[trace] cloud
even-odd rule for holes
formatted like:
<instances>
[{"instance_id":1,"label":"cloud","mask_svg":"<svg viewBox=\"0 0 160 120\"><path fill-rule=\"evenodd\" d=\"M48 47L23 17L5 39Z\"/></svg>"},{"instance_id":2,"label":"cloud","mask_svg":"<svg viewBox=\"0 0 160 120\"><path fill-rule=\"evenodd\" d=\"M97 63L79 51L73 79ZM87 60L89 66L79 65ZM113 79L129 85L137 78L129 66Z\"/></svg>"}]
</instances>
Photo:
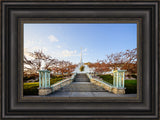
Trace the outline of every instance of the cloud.
<instances>
[{"instance_id":1,"label":"cloud","mask_svg":"<svg viewBox=\"0 0 160 120\"><path fill-rule=\"evenodd\" d=\"M86 47L83 51L83 52L87 52L87 48Z\"/></svg>"},{"instance_id":2,"label":"cloud","mask_svg":"<svg viewBox=\"0 0 160 120\"><path fill-rule=\"evenodd\" d=\"M33 51L41 50L45 53L47 54L48 50L46 47L34 46L36 47L32 47L28 49L29 48L24 48L24 55L29 56L30 56L30 52L35 52Z\"/></svg>"},{"instance_id":3,"label":"cloud","mask_svg":"<svg viewBox=\"0 0 160 120\"><path fill-rule=\"evenodd\" d=\"M34 48L33 46L30 50L32 51L41 50L44 52L47 52L48 50L46 47L36 46Z\"/></svg>"},{"instance_id":4,"label":"cloud","mask_svg":"<svg viewBox=\"0 0 160 120\"><path fill-rule=\"evenodd\" d=\"M77 51L76 50L72 51L67 50L63 50L62 52L62 56L67 57L73 56L77 56L77 53L76 55Z\"/></svg>"},{"instance_id":5,"label":"cloud","mask_svg":"<svg viewBox=\"0 0 160 120\"><path fill-rule=\"evenodd\" d=\"M57 48L61 48L61 46L59 45L57 45Z\"/></svg>"},{"instance_id":6,"label":"cloud","mask_svg":"<svg viewBox=\"0 0 160 120\"><path fill-rule=\"evenodd\" d=\"M50 35L49 37L48 35L48 39L52 42L58 42L59 41L54 35Z\"/></svg>"},{"instance_id":7,"label":"cloud","mask_svg":"<svg viewBox=\"0 0 160 120\"><path fill-rule=\"evenodd\" d=\"M30 53L27 48L24 48L24 54L27 59L32 59L32 56L31 58Z\"/></svg>"},{"instance_id":8,"label":"cloud","mask_svg":"<svg viewBox=\"0 0 160 120\"><path fill-rule=\"evenodd\" d=\"M87 55L87 53L82 54L85 55Z\"/></svg>"},{"instance_id":9,"label":"cloud","mask_svg":"<svg viewBox=\"0 0 160 120\"><path fill-rule=\"evenodd\" d=\"M27 48L24 48L24 54L25 56L29 56L29 52L28 52Z\"/></svg>"}]
</instances>

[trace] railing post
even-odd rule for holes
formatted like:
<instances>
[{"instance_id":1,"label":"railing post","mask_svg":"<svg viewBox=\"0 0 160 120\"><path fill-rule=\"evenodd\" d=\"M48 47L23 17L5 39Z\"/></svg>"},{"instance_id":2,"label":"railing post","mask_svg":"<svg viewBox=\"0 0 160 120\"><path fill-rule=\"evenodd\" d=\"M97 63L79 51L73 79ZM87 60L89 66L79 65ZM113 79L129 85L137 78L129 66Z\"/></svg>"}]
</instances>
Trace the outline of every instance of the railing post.
<instances>
[{"instance_id":1,"label":"railing post","mask_svg":"<svg viewBox=\"0 0 160 120\"><path fill-rule=\"evenodd\" d=\"M118 77L119 73L117 71L117 75L116 84L117 89L118 87L118 81L119 75Z\"/></svg>"},{"instance_id":2,"label":"railing post","mask_svg":"<svg viewBox=\"0 0 160 120\"><path fill-rule=\"evenodd\" d=\"M39 95L46 95L52 92L52 89L50 87L50 71L46 70L39 70L39 89L38 87L39 91Z\"/></svg>"},{"instance_id":3,"label":"railing post","mask_svg":"<svg viewBox=\"0 0 160 120\"><path fill-rule=\"evenodd\" d=\"M115 86L115 72L113 72L113 86Z\"/></svg>"},{"instance_id":4,"label":"railing post","mask_svg":"<svg viewBox=\"0 0 160 120\"><path fill-rule=\"evenodd\" d=\"M120 74L119 79L119 87L122 87L121 83L122 79L122 73L118 73Z\"/></svg>"},{"instance_id":5,"label":"railing post","mask_svg":"<svg viewBox=\"0 0 160 120\"><path fill-rule=\"evenodd\" d=\"M125 78L124 80L125 76L125 72L123 72L123 87L124 89L124 84Z\"/></svg>"},{"instance_id":6,"label":"railing post","mask_svg":"<svg viewBox=\"0 0 160 120\"><path fill-rule=\"evenodd\" d=\"M46 87L45 86L45 76L43 71L42 74L42 78L43 76L42 81L42 88Z\"/></svg>"},{"instance_id":7,"label":"railing post","mask_svg":"<svg viewBox=\"0 0 160 120\"><path fill-rule=\"evenodd\" d=\"M50 72L48 72L49 78L48 76L49 82L49 87L50 85Z\"/></svg>"},{"instance_id":8,"label":"railing post","mask_svg":"<svg viewBox=\"0 0 160 120\"><path fill-rule=\"evenodd\" d=\"M47 72L43 72L45 73L45 88L47 88Z\"/></svg>"},{"instance_id":9,"label":"railing post","mask_svg":"<svg viewBox=\"0 0 160 120\"><path fill-rule=\"evenodd\" d=\"M116 70L114 71L113 72L113 84L114 88L113 88L112 92L116 94L125 94L124 82L125 72L127 70Z\"/></svg>"},{"instance_id":10,"label":"railing post","mask_svg":"<svg viewBox=\"0 0 160 120\"><path fill-rule=\"evenodd\" d=\"M39 88L41 88L41 72L39 70Z\"/></svg>"}]
</instances>

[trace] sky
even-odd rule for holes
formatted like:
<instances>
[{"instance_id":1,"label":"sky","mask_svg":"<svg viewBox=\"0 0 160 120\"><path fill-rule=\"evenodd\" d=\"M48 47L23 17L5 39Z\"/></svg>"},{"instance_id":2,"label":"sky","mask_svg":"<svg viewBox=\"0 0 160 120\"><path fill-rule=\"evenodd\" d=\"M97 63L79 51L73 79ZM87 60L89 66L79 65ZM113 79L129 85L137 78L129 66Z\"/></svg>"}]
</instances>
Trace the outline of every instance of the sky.
<instances>
[{"instance_id":1,"label":"sky","mask_svg":"<svg viewBox=\"0 0 160 120\"><path fill-rule=\"evenodd\" d=\"M137 24L135 23L85 23L87 24L81 23L50 23L52 24L46 23L41 23L43 24L35 23L31 24L29 23L25 23L24 26L24 55L28 56L28 52L32 52L36 50L43 50L45 54L49 55L60 60L64 60L69 61L76 64L80 62L80 59L81 47L82 49L83 62L95 62L98 60L106 59L106 55L110 55L110 54L119 52L124 51L128 49L133 49L137 47Z\"/></svg>"}]
</instances>

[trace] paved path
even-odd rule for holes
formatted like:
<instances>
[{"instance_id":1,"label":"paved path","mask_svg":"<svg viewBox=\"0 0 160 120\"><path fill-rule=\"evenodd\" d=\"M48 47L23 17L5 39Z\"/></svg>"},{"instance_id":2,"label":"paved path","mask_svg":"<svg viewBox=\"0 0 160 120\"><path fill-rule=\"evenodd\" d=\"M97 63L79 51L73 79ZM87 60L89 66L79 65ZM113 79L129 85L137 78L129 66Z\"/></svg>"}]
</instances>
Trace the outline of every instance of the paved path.
<instances>
[{"instance_id":1,"label":"paved path","mask_svg":"<svg viewBox=\"0 0 160 120\"><path fill-rule=\"evenodd\" d=\"M64 87L57 91L52 93L53 94L51 94L47 96L58 97L136 97L136 94L132 94L118 95L108 92L103 88L96 85L92 84L86 74L77 74L75 78L71 84Z\"/></svg>"},{"instance_id":2,"label":"paved path","mask_svg":"<svg viewBox=\"0 0 160 120\"><path fill-rule=\"evenodd\" d=\"M137 97L137 95L135 94L129 94L119 95L107 92L65 92L57 91L47 96L56 97Z\"/></svg>"},{"instance_id":3,"label":"paved path","mask_svg":"<svg viewBox=\"0 0 160 120\"><path fill-rule=\"evenodd\" d=\"M105 92L105 89L96 85L95 85L90 82L73 82L69 85L64 87L59 91L64 92Z\"/></svg>"},{"instance_id":4,"label":"paved path","mask_svg":"<svg viewBox=\"0 0 160 120\"><path fill-rule=\"evenodd\" d=\"M83 73L84 74L77 74L75 77L74 81L72 82L90 82L90 81L87 75Z\"/></svg>"}]
</instances>

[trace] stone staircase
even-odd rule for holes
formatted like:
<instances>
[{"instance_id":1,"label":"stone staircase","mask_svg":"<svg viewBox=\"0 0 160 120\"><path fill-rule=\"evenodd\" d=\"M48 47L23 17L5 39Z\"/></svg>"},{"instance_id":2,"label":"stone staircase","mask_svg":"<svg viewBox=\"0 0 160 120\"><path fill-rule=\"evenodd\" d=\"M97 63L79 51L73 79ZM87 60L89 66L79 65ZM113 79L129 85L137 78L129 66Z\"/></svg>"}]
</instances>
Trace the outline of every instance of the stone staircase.
<instances>
[{"instance_id":1,"label":"stone staircase","mask_svg":"<svg viewBox=\"0 0 160 120\"><path fill-rule=\"evenodd\" d=\"M79 74L78 73L75 77L74 81L72 82L90 82L90 81L87 75L83 73Z\"/></svg>"},{"instance_id":2,"label":"stone staircase","mask_svg":"<svg viewBox=\"0 0 160 120\"><path fill-rule=\"evenodd\" d=\"M61 89L62 92L103 92L106 90L103 88L98 86L91 83L90 80L86 74L84 74L80 73L82 74L77 74L75 77L75 78L71 84L66 86Z\"/></svg>"},{"instance_id":3,"label":"stone staircase","mask_svg":"<svg viewBox=\"0 0 160 120\"><path fill-rule=\"evenodd\" d=\"M71 85L66 86L61 89L62 92L103 92L106 90L104 88L100 87L89 82L74 82L70 84Z\"/></svg>"}]
</instances>

